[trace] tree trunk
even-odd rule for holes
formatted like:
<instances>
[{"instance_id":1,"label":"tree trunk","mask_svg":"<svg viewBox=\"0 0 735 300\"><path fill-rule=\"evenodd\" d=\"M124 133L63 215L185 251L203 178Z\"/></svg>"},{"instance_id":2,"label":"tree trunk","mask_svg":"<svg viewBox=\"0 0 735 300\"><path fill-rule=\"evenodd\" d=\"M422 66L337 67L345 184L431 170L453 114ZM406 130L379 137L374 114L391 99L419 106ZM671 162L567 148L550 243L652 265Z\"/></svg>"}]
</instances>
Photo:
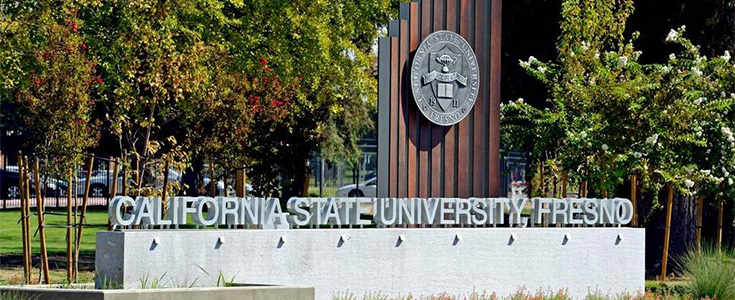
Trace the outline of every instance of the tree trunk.
<instances>
[{"instance_id":1,"label":"tree trunk","mask_svg":"<svg viewBox=\"0 0 735 300\"><path fill-rule=\"evenodd\" d=\"M657 193L649 192L641 192L638 203L638 206L642 221L639 226L646 228L646 270L647 276L652 277L661 274L662 257L664 241L665 215L665 208L667 193L666 189L663 189ZM669 249L668 254L670 258L678 257L686 253L689 247L695 243L696 219L696 208L695 197L683 195L675 192L672 203L672 208ZM659 206L653 211L653 201L657 196L663 207ZM667 274L676 271L675 264L667 264Z\"/></svg>"}]
</instances>

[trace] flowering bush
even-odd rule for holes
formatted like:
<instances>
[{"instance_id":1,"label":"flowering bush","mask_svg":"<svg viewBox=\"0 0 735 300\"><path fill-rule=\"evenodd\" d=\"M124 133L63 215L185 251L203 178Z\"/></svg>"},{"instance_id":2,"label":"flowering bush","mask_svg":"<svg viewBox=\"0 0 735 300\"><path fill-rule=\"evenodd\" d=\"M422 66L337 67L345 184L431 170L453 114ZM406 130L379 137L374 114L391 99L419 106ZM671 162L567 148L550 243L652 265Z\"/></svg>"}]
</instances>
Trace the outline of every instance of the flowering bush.
<instances>
[{"instance_id":1,"label":"flowering bush","mask_svg":"<svg viewBox=\"0 0 735 300\"><path fill-rule=\"evenodd\" d=\"M619 187L630 174L637 172L645 188L657 190L667 183L673 183L681 192L688 193L701 190L712 191L732 186L734 139L732 135L733 100L729 93L735 86L735 79L729 53L711 60L700 55L697 47L683 37L684 27L670 32L666 38L667 42L680 44L684 48L681 53L671 55L668 63L647 65L638 63L641 52L634 50L633 43L638 34L634 33L629 41L624 39L625 21L632 11L632 1L586 1L568 0L563 3L562 34L557 45L559 57L556 62L541 62L533 57L519 63L527 73L547 86L550 97L544 109L530 107L519 100L503 105L501 111L504 143L507 149L528 151L531 159L549 165L551 169L569 173L569 177L578 181L589 181L603 196Z\"/></svg>"}]
</instances>

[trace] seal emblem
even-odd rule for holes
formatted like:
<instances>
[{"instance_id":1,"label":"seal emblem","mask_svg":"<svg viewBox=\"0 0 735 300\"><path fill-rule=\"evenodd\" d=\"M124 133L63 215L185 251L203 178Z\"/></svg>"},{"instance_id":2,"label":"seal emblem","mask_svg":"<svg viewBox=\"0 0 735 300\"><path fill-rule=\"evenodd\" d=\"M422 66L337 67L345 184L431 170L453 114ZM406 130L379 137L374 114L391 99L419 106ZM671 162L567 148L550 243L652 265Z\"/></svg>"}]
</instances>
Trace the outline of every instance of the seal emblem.
<instances>
[{"instance_id":1,"label":"seal emblem","mask_svg":"<svg viewBox=\"0 0 735 300\"><path fill-rule=\"evenodd\" d=\"M449 126L458 123L469 114L476 100L479 86L479 73L476 57L472 48L463 37L453 31L436 31L428 36L420 45L416 51L411 67L411 89L417 107L426 118L437 125Z\"/></svg>"}]
</instances>

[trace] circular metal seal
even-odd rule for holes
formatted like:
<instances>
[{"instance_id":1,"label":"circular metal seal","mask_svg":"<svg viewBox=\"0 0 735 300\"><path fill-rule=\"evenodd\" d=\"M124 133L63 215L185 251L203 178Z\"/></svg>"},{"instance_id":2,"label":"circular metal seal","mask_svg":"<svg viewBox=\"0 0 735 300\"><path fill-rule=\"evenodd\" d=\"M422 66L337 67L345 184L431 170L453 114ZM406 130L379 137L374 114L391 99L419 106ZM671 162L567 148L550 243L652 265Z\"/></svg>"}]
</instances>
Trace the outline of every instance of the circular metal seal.
<instances>
[{"instance_id":1,"label":"circular metal seal","mask_svg":"<svg viewBox=\"0 0 735 300\"><path fill-rule=\"evenodd\" d=\"M436 31L424 39L416 51L411 67L411 89L417 107L425 117L433 123L445 126L456 124L466 117L472 109L476 100L479 86L479 73L476 56L472 48L464 38L455 32L447 31Z\"/></svg>"}]
</instances>

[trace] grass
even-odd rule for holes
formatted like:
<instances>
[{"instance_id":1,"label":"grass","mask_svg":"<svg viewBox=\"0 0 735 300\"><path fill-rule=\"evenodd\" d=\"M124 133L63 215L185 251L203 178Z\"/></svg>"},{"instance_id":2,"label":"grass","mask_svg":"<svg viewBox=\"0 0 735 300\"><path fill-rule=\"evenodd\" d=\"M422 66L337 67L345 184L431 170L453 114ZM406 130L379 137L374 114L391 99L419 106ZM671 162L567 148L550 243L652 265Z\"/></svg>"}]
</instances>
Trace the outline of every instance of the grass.
<instances>
[{"instance_id":1,"label":"grass","mask_svg":"<svg viewBox=\"0 0 735 300\"><path fill-rule=\"evenodd\" d=\"M22 243L21 226L18 222L20 215L20 211L16 209L14 210L6 210L0 211L0 255L9 254L22 254ZM48 209L45 214L47 250L49 254L66 254L66 213L65 209L57 210ZM86 215L86 224L83 231L83 235L80 254L94 254L95 248L96 232L107 228L108 212L104 210L89 208ZM31 241L33 253L38 253L40 246L38 235L34 233L38 226L38 220L34 210L34 212L31 217L31 233L36 235L32 237Z\"/></svg>"},{"instance_id":2,"label":"grass","mask_svg":"<svg viewBox=\"0 0 735 300\"><path fill-rule=\"evenodd\" d=\"M21 212L17 209L0 211L0 257L3 261L0 267L0 285L23 283L23 272L19 258L22 253L22 239L21 226L18 222ZM50 281L54 284L66 284L65 258L66 254L66 209L48 209L45 214L47 250L50 257ZM96 232L107 228L107 211L96 208L89 208L86 216L87 222L84 228L80 254L80 258L88 257L94 255L96 236ZM37 283L40 265L39 261L40 255L40 241L38 236L35 232L38 226L38 220L34 210L31 219L31 227L32 238L31 242L34 261L32 283ZM90 270L84 270L80 264L79 282L93 282L94 272Z\"/></svg>"},{"instance_id":3,"label":"grass","mask_svg":"<svg viewBox=\"0 0 735 300\"><path fill-rule=\"evenodd\" d=\"M720 300L735 300L735 253L726 250L718 251L711 247L703 247L701 252L691 250L682 257L678 259L678 263L686 281L685 286L688 292L696 297L708 297Z\"/></svg>"}]
</instances>

